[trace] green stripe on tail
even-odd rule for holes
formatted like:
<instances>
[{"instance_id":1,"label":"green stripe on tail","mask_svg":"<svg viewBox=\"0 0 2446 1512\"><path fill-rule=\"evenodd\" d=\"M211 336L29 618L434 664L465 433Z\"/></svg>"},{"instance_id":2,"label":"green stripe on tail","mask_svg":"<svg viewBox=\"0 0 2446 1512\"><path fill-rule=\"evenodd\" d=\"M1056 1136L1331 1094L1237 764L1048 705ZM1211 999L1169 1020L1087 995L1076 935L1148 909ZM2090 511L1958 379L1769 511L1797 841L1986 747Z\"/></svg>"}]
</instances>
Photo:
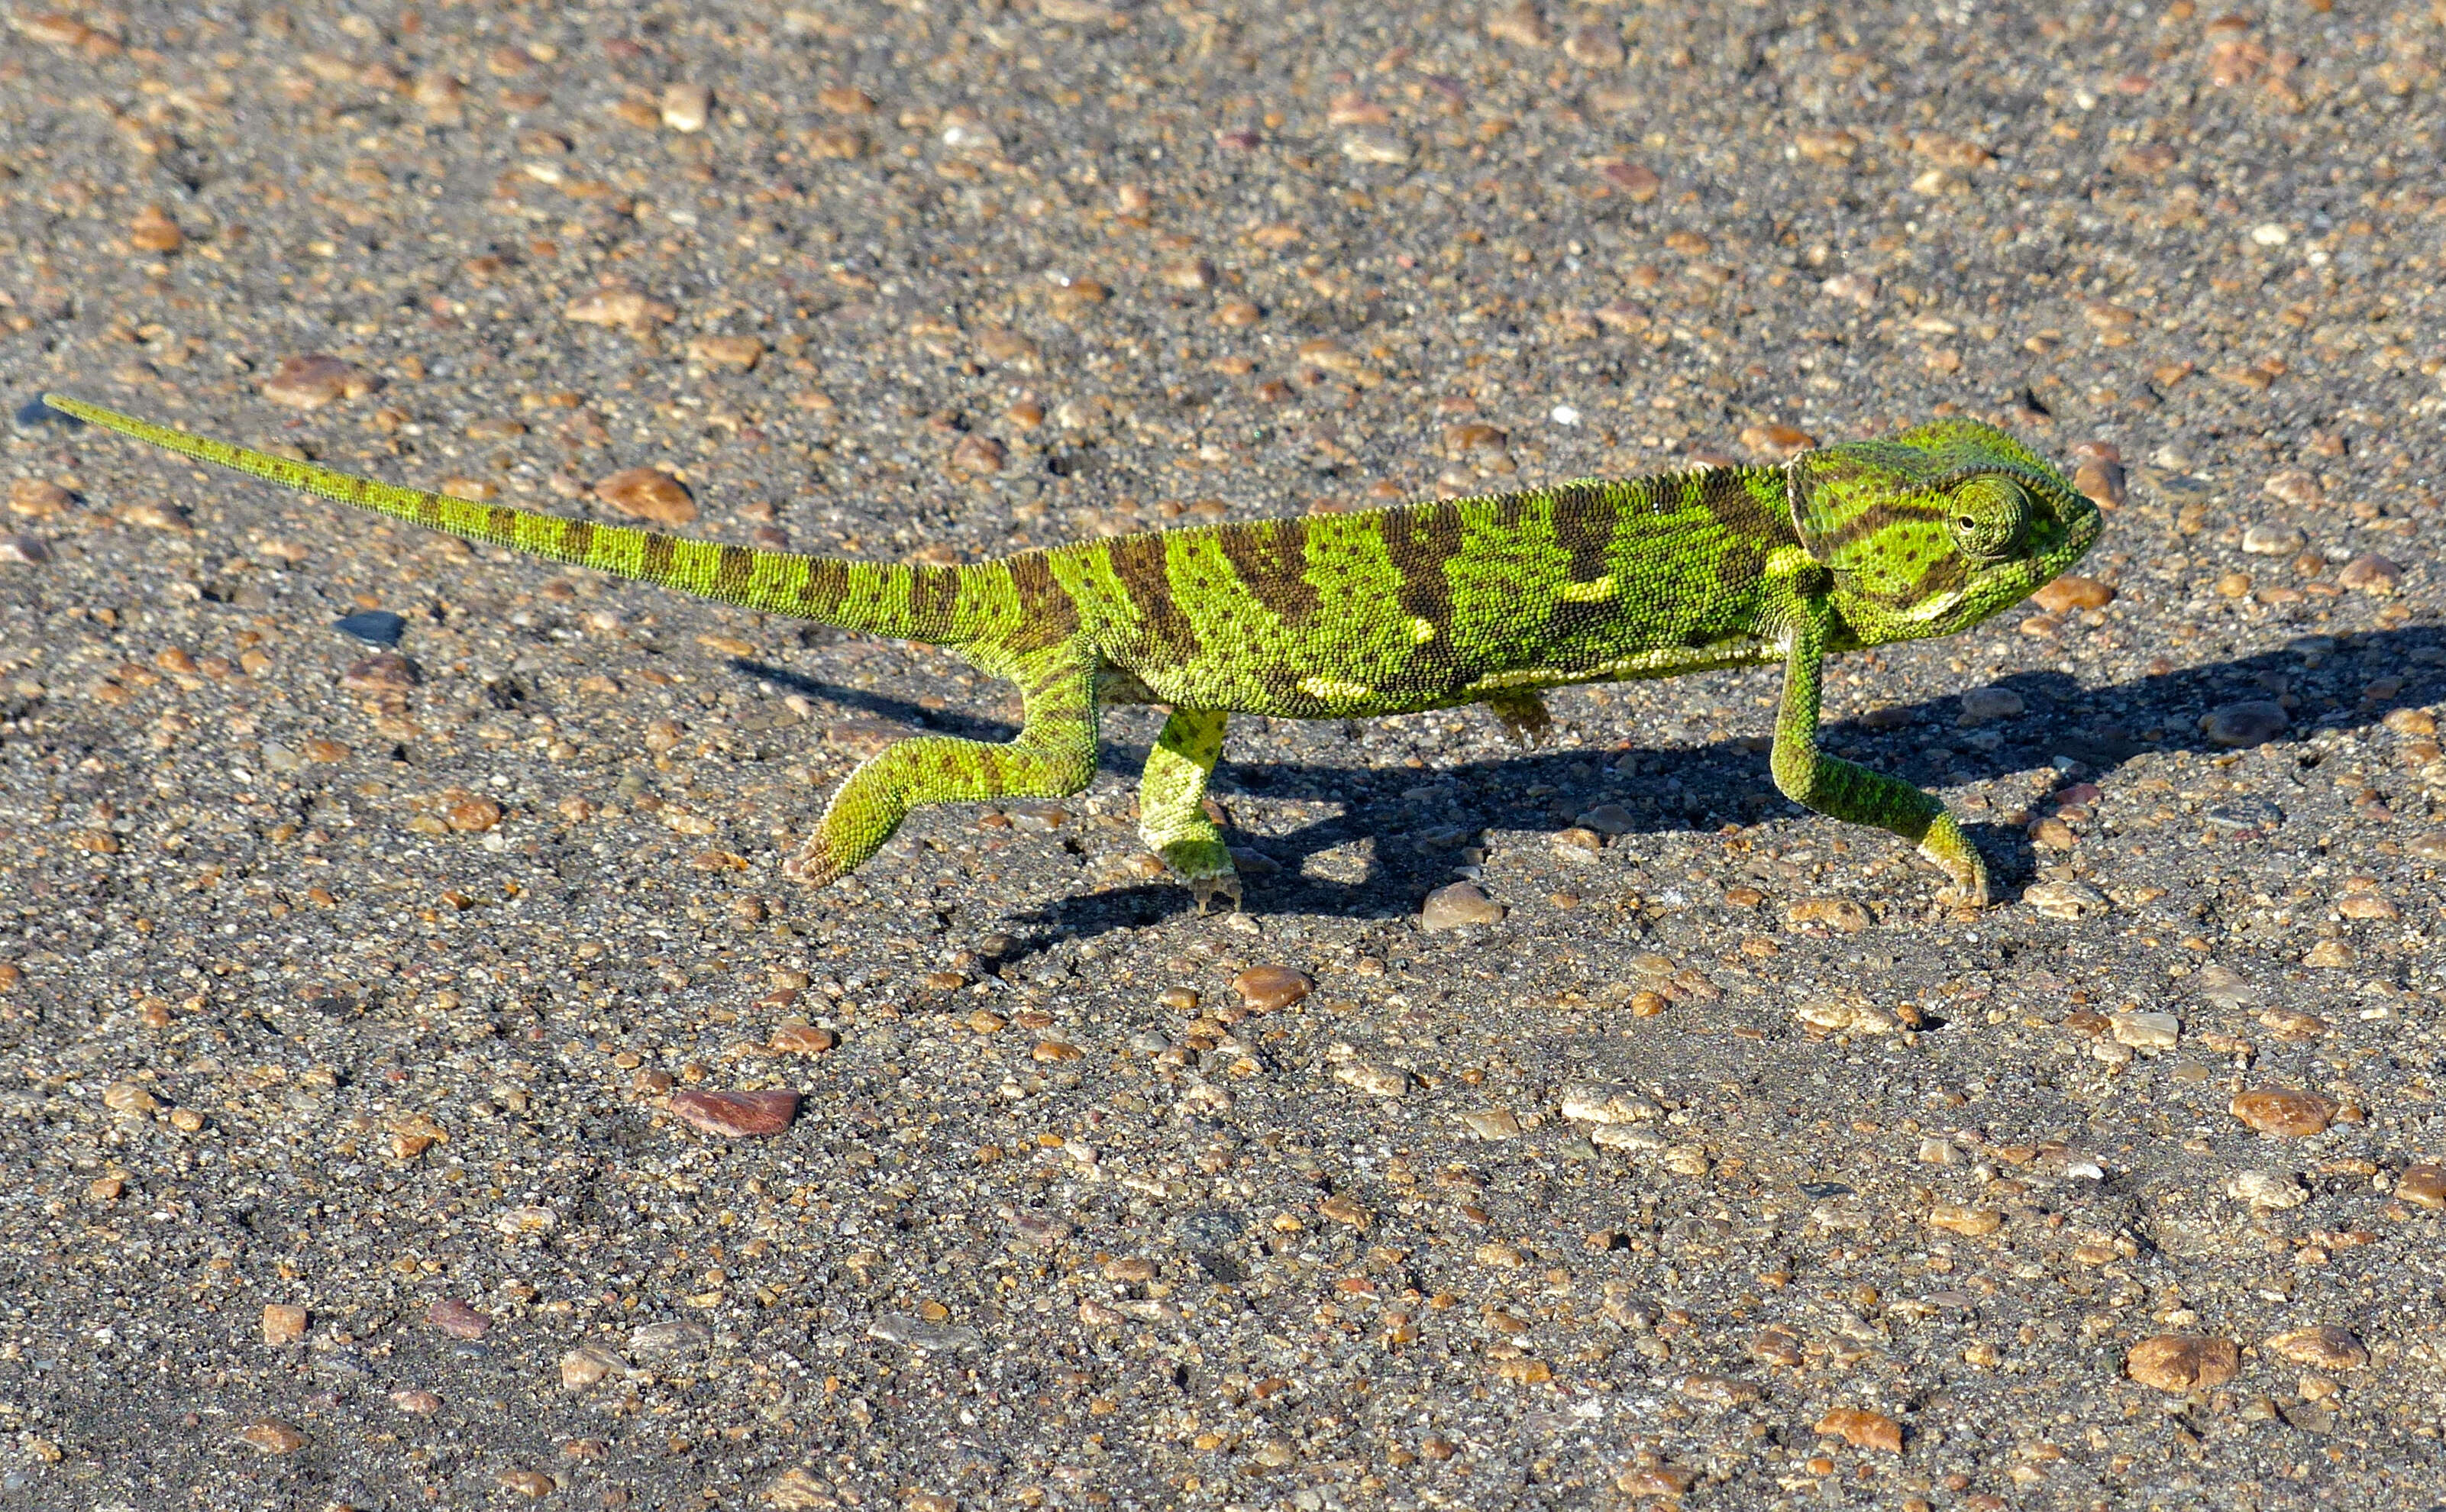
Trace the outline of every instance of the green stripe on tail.
<instances>
[{"instance_id":1,"label":"green stripe on tail","mask_svg":"<svg viewBox=\"0 0 2446 1512\"><path fill-rule=\"evenodd\" d=\"M64 395L45 394L43 404L69 415L172 452L336 501L458 537L685 592L696 596L885 636L953 645L978 633L994 567L962 568L864 562L686 539L652 532L472 501L376 482L180 431Z\"/></svg>"}]
</instances>

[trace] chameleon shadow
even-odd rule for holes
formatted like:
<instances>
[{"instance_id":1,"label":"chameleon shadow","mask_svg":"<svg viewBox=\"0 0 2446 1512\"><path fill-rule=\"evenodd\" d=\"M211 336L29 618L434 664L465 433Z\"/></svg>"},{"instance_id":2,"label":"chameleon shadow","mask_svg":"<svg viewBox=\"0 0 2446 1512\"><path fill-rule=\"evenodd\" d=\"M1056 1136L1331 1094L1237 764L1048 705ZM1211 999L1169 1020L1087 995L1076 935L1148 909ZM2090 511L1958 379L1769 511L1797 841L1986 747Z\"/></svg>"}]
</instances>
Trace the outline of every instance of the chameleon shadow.
<instances>
[{"instance_id":1,"label":"chameleon shadow","mask_svg":"<svg viewBox=\"0 0 2446 1512\"><path fill-rule=\"evenodd\" d=\"M1308 764L1233 765L1228 746L1214 791L1228 812L1244 798L1345 799L1345 811L1280 836L1253 837L1227 828L1227 842L1258 851L1280 870L1246 877L1248 911L1262 917L1325 913L1408 917L1427 892L1456 879L1450 853L1484 828L1561 829L1573 810L1616 803L1629 818L1626 833L1706 832L1792 810L1773 784L1757 737L1730 737L1689 747L1590 747L1461 763L1422 774ZM1826 749L1927 786L1959 785L2051 768L2053 781L2030 790L2032 810L2070 784L2102 778L2146 752L2231 752L2207 737L2201 723L2208 711L2232 703L2289 700L2289 725L2278 739L2372 727L2391 709L2446 700L2446 628L2423 625L2346 634L2305 634L2253 654L2093 687L2047 669L2019 672L1988 684L2021 696L2020 714L1966 725L1958 693L1826 723L1819 737ZM1186 889L1163 882L1061 899L1013 920L1025 930L1007 958L1190 911ZM2037 874L2036 851L2023 827L1996 817L1967 822L2001 895L2009 897ZM1318 854L1369 837L1377 841L1364 875L1352 882L1319 878L1304 868ZM1552 808L1524 798L1527 787L1545 784L1560 790ZM1627 775L1613 768L1628 755L1650 769ZM2390 696L2370 696L2392 678L2400 683ZM2304 767L2318 765L2318 753L2302 753Z\"/></svg>"}]
</instances>

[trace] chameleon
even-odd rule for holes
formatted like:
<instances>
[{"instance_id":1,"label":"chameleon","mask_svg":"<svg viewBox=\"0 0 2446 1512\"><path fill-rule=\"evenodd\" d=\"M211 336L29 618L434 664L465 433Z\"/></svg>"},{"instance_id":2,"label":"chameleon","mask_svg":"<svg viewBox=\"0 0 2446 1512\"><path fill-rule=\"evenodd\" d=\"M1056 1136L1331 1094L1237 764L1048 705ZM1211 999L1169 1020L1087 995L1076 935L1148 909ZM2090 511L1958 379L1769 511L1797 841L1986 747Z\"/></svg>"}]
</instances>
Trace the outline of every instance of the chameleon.
<instances>
[{"instance_id":1,"label":"chameleon","mask_svg":"<svg viewBox=\"0 0 2446 1512\"><path fill-rule=\"evenodd\" d=\"M1168 707L1138 784L1139 836L1205 908L1243 900L1232 859L1204 803L1231 714L1345 720L1481 704L1524 739L1549 727L1543 690L1781 661L1784 673L1768 764L1779 791L1817 814L1891 831L1947 875L1941 904L1985 907L1990 885L1981 854L1941 800L1905 782L1818 747L1823 666L1832 653L1964 632L2025 597L2075 564L2101 532L2099 510L2054 466L2002 429L1967 419L1944 419L1888 436L1807 449L1778 464L1718 466L1351 512L1149 532L952 565L876 562L720 544L412 490L198 436L66 396L45 395L48 406L165 450L451 535L778 615L946 648L1022 693L1023 728L1006 744L925 735L896 741L862 763L838 787L784 875L821 886L873 858L916 804L1063 797L1086 787L1097 768L1101 710L1128 703Z\"/></svg>"}]
</instances>

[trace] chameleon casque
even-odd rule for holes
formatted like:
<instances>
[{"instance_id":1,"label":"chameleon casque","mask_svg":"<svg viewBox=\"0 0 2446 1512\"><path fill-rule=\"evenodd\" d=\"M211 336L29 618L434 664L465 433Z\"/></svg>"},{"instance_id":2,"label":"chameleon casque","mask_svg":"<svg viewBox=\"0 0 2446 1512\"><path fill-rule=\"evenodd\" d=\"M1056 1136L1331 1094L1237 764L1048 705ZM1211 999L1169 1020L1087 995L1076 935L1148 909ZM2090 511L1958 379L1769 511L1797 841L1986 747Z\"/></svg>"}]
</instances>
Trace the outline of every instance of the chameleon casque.
<instances>
[{"instance_id":1,"label":"chameleon casque","mask_svg":"<svg viewBox=\"0 0 2446 1512\"><path fill-rule=\"evenodd\" d=\"M1827 816L1891 830L1950 876L1944 901L1983 907L1989 889L1982 858L1941 801L1910 784L1817 749L1822 662L1830 652L1963 632L2022 599L2079 559L2100 532L2100 514L2059 471L2000 429L1962 419L1805 452L1779 465L1719 467L1337 515L1190 528L1025 552L964 567L875 563L704 542L401 488L192 435L73 399L46 395L49 406L164 449L423 526L755 610L945 647L1023 692L1024 728L1007 745L923 735L892 744L848 777L785 873L812 884L829 883L870 859L917 803L1065 796L1087 785L1098 763L1100 709L1121 702L1170 706L1139 784L1140 834L1199 900L1241 898L1232 860L1202 804L1231 713L1347 719L1482 703L1521 735L1546 725L1541 689L1783 661L1770 769L1784 795Z\"/></svg>"}]
</instances>

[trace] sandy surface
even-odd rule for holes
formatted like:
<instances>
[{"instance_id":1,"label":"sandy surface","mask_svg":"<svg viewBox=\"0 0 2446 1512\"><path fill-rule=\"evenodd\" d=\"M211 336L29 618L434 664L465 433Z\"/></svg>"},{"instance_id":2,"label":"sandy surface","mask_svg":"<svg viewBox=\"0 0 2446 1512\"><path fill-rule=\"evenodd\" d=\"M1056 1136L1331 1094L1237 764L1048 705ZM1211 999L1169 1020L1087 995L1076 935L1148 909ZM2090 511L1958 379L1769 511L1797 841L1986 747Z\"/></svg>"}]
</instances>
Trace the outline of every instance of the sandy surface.
<instances>
[{"instance_id":1,"label":"sandy surface","mask_svg":"<svg viewBox=\"0 0 2446 1512\"><path fill-rule=\"evenodd\" d=\"M2439 762L2439 16L2418 6L2063 7L2046 23L1964 7L1419 9L1162 4L216 7L143 3L56 15L19 0L0 35L0 1507L2425 1507L2446 1498L2438 1036L2446 766ZM2081 584L1962 638L1850 658L1829 684L1834 747L1940 790L1974 822L2004 902L1962 920L1890 838L1797 814L1766 777L1771 672L1562 695L1553 743L1520 753L1482 713L1233 729L1220 793L1251 878L1246 915L1203 917L1138 853L1129 787L1154 716L1115 717L1105 777L1061 805L929 811L850 883L811 896L778 874L831 784L895 731L1008 732L1009 703L953 662L465 548L151 455L19 406L49 387L405 482L797 548L951 561L1078 536L1743 458L1958 411L2024 433L2114 508ZM1424 930L1427 894L1466 877L1488 922ZM702 1128L778 1110L698 1093L800 1092L779 1134Z\"/></svg>"}]
</instances>

